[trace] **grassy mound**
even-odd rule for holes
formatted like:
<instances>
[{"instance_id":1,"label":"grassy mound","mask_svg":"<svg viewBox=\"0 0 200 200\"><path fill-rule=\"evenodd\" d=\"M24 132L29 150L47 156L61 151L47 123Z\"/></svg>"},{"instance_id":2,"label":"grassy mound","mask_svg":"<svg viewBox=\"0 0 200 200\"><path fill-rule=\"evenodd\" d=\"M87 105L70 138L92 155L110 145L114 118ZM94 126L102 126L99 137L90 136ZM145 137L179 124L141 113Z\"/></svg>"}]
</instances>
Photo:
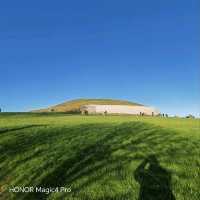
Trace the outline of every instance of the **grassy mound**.
<instances>
[{"instance_id":1,"label":"grassy mound","mask_svg":"<svg viewBox=\"0 0 200 200\"><path fill-rule=\"evenodd\" d=\"M157 174L150 174L155 180L159 180L164 184L163 179L165 173L169 180L168 189L172 192L176 200L198 200L200 195L199 187L200 165L200 148L199 121L192 119L167 119L146 117L118 116L70 116L58 114L47 115L35 114L27 115L0 115L0 167L1 171L0 176L0 185L4 188L0 197L4 200L10 199L13 200L37 200L43 199L56 200L64 199L69 200L137 200L141 189L142 185L138 177L138 167L143 163L146 158L153 154L157 160L163 175ZM16 193L8 192L8 188L13 186L29 186L49 188L50 187L71 187L71 193L66 193ZM147 184L151 186L153 184L146 179ZM146 195L153 195L147 189Z\"/></svg>"},{"instance_id":2,"label":"grassy mound","mask_svg":"<svg viewBox=\"0 0 200 200\"><path fill-rule=\"evenodd\" d=\"M59 104L55 106L51 106L51 107L45 109L41 109L33 111L34 112L61 112L76 113L80 111L80 106L85 105L91 104L106 105L140 105L142 104L139 104L123 100L105 99L76 99L78 100L73 100L65 102L66 103Z\"/></svg>"}]
</instances>

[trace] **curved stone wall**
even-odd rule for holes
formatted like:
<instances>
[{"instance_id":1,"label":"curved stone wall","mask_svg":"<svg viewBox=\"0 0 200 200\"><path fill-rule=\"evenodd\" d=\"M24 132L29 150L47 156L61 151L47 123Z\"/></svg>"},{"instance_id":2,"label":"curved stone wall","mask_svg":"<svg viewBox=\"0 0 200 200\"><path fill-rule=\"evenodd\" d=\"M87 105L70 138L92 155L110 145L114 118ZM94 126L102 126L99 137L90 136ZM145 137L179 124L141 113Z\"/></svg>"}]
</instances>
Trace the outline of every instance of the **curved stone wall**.
<instances>
[{"instance_id":1,"label":"curved stone wall","mask_svg":"<svg viewBox=\"0 0 200 200\"><path fill-rule=\"evenodd\" d=\"M126 114L139 115L143 113L145 115L158 115L160 112L154 108L145 106L137 106L119 105L84 105L86 106L81 106L81 109L80 107L81 112L88 112L88 114L97 114L102 113L102 114L106 112L106 113L111 114Z\"/></svg>"}]
</instances>

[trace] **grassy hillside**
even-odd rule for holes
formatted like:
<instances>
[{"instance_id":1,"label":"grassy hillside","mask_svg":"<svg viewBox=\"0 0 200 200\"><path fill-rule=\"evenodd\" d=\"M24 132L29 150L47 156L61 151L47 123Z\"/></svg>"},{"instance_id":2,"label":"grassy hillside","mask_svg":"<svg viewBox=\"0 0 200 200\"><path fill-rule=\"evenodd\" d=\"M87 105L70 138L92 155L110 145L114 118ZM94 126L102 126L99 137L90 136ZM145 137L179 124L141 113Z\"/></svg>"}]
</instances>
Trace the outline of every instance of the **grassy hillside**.
<instances>
[{"instance_id":1,"label":"grassy hillside","mask_svg":"<svg viewBox=\"0 0 200 200\"><path fill-rule=\"evenodd\" d=\"M165 186L164 177L167 176L170 181L168 186L164 188L172 192L176 200L199 200L200 192L200 184L199 180L200 174L200 121L196 119L157 118L147 117L125 116L85 116L58 114L34 114L15 114L0 115L0 182L1 190L0 199L5 200L38 200L42 199L57 200L65 199L68 200L137 200L142 186L139 181L141 175L138 171L138 168L146 159L151 160L153 154L158 161L157 166L161 167L154 173L149 174L155 181L160 180ZM66 193L62 192L58 193L16 193L8 192L8 188L13 186L41 186L45 188L52 187L71 187L71 193ZM147 184L151 186L155 184L145 179ZM146 195L152 195L150 192L146 191ZM162 191L162 196L166 193ZM152 199L156 200L156 196Z\"/></svg>"},{"instance_id":2,"label":"grassy hillside","mask_svg":"<svg viewBox=\"0 0 200 200\"><path fill-rule=\"evenodd\" d=\"M77 99L75 100L67 101L67 102L53 106L52 106L48 108L36 110L33 112L79 112L80 106L85 105L91 104L108 105L106 104L113 105L141 105L139 104L123 100L105 99Z\"/></svg>"}]
</instances>

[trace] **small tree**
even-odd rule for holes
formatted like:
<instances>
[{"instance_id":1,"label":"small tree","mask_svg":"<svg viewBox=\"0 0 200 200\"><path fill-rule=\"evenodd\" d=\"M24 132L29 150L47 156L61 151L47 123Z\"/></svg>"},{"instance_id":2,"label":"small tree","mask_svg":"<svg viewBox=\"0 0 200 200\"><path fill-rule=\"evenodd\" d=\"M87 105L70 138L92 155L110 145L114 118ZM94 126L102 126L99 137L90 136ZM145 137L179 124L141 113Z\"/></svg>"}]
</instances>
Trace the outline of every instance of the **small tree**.
<instances>
[{"instance_id":1,"label":"small tree","mask_svg":"<svg viewBox=\"0 0 200 200\"><path fill-rule=\"evenodd\" d=\"M191 114L190 114L185 117L187 118L194 118L196 117Z\"/></svg>"}]
</instances>

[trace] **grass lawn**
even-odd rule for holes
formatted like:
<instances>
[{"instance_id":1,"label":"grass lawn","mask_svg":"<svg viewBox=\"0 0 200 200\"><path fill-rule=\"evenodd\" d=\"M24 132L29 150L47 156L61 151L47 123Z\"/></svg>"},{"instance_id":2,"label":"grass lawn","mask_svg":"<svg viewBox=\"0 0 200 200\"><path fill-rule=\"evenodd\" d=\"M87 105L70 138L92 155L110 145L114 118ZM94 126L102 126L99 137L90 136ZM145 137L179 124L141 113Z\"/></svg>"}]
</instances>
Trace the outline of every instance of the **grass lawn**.
<instances>
[{"instance_id":1,"label":"grass lawn","mask_svg":"<svg viewBox=\"0 0 200 200\"><path fill-rule=\"evenodd\" d=\"M151 190L145 190L141 193L143 187L148 184L150 188L154 185L151 180L159 181L156 184L165 183L164 175L169 179L167 189L172 192L176 200L200 200L200 119L190 119L123 116L87 116L56 114L36 114L32 113L28 114L7 114L1 113L0 118L0 199L5 200L30 200L51 199L60 200L64 199L69 200L133 200L142 199L142 195L147 195L151 196ZM9 189L15 186L28 186L48 188L63 187L71 188L71 192L58 192L48 194L40 192L19 193L9 192ZM158 160L156 165L150 174L145 174L149 168L140 169L146 158L152 158L151 154ZM159 198L155 197L151 199L157 200ZM154 179L148 178L150 175Z\"/></svg>"}]
</instances>

